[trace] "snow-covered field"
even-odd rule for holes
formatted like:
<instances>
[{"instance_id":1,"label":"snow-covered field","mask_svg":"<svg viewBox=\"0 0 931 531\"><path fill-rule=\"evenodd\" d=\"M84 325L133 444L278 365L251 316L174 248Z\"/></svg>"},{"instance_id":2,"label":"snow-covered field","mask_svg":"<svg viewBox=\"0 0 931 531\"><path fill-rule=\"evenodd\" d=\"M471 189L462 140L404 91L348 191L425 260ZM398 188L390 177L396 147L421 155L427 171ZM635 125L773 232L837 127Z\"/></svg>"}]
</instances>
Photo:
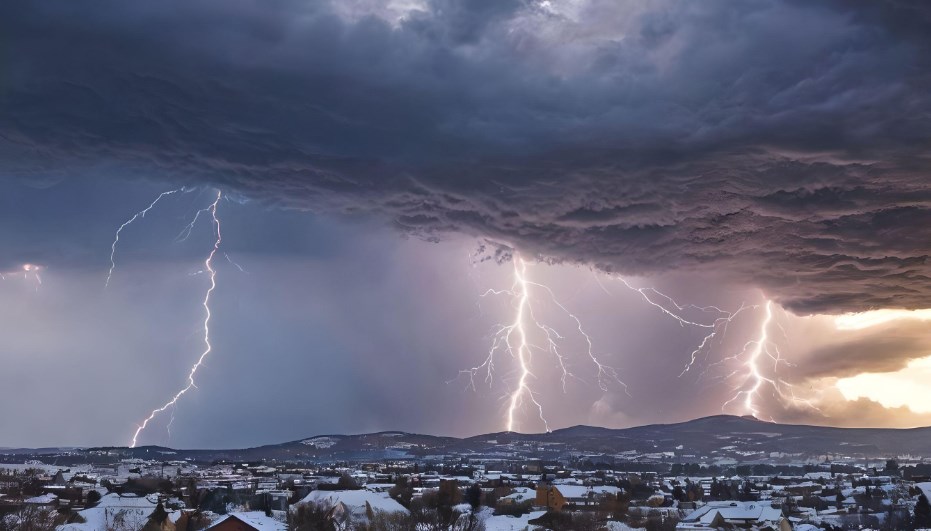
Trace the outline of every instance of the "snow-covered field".
<instances>
[{"instance_id":1,"label":"snow-covered field","mask_svg":"<svg viewBox=\"0 0 931 531\"><path fill-rule=\"evenodd\" d=\"M326 449L332 447L339 441L333 437L321 436L312 438L303 440L300 442L305 445L313 447L319 449Z\"/></svg>"}]
</instances>

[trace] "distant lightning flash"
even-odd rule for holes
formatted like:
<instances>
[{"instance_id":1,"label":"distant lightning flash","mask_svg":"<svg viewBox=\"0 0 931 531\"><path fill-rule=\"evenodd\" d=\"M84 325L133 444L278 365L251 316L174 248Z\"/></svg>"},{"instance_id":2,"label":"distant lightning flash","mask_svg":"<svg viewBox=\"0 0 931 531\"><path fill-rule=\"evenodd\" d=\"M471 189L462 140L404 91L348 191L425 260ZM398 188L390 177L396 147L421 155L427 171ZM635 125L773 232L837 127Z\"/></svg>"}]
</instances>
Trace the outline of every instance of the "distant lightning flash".
<instances>
[{"instance_id":1,"label":"distant lightning flash","mask_svg":"<svg viewBox=\"0 0 931 531\"><path fill-rule=\"evenodd\" d=\"M35 288L37 292L39 287L42 283L42 279L40 273L44 268L43 266L31 263L27 263L14 270L4 272L0 270L0 280L5 280L9 276L17 276L21 274L23 275L23 279L28 281L31 277L35 282Z\"/></svg>"},{"instance_id":2,"label":"distant lightning flash","mask_svg":"<svg viewBox=\"0 0 931 531\"><path fill-rule=\"evenodd\" d=\"M23 265L24 278L28 278L30 273L32 274L37 284L37 287L42 284L42 280L39 272L43 269L42 266L27 263Z\"/></svg>"},{"instance_id":3,"label":"distant lightning flash","mask_svg":"<svg viewBox=\"0 0 931 531\"><path fill-rule=\"evenodd\" d=\"M510 324L500 325L496 328L488 354L482 364L459 372L469 377L469 386L475 390L475 376L483 373L485 382L491 385L494 379L496 355L502 351L507 352L518 363L519 373L516 388L509 393L506 420L506 431L514 431L517 424L516 415L525 404L532 404L545 430L550 431L543 407L531 385L531 380L536 378L532 371L533 350L541 350L553 355L561 372L561 383L565 392L567 378L579 378L570 371L567 357L561 350L560 341L565 338L556 329L542 321L535 315L531 291L542 291L551 302L575 324L576 330L586 343L586 356L596 369L596 376L599 388L606 391L611 380L626 388L615 369L602 363L594 353L591 338L585 331L580 320L561 303L549 287L529 279L526 261L515 253L512 258L513 268L513 284L508 290L487 290L482 296L506 295L511 297L514 308L514 319ZM545 342L545 348L531 343L529 329L535 329L540 331Z\"/></svg>"},{"instance_id":4,"label":"distant lightning flash","mask_svg":"<svg viewBox=\"0 0 931 531\"><path fill-rule=\"evenodd\" d=\"M220 221L217 215L217 209L221 196L221 192L217 191L216 200L206 209L210 214L212 222L216 230L216 240L211 250L204 261L204 270L207 274L210 281L209 287L206 292L202 303L205 313L203 324L203 339L205 347L195 364L191 367L188 377L188 384L174 395L170 400L160 407L153 410L145 420L138 426L131 440L130 447L133 448L137 445L137 441L140 434L155 417L169 408L174 408L180 398L190 390L196 388L195 379L196 373L212 350L210 339L210 321L211 317L210 302L211 296L216 287L216 272L213 267L213 260L219 249L222 242L221 228Z\"/></svg>"},{"instance_id":5,"label":"distant lightning flash","mask_svg":"<svg viewBox=\"0 0 931 531\"><path fill-rule=\"evenodd\" d=\"M117 246L120 240L120 236L123 229L135 222L139 218L144 218L147 213L154 208L161 199L169 195L185 191L184 187L160 193L147 207L134 214L131 218L124 222L116 231L114 240L111 245L111 249L110 260L111 264L105 282L105 287L108 287L116 266L115 258Z\"/></svg>"}]
</instances>

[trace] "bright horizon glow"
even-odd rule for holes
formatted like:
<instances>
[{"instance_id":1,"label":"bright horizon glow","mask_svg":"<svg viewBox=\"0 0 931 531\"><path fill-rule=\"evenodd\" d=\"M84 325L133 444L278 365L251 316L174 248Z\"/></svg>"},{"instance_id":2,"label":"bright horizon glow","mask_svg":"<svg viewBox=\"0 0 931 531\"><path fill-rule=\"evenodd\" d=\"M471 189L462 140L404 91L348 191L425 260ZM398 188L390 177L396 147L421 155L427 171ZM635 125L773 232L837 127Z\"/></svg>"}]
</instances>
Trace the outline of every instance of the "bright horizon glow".
<instances>
[{"instance_id":1,"label":"bright horizon glow","mask_svg":"<svg viewBox=\"0 0 931 531\"><path fill-rule=\"evenodd\" d=\"M917 413L931 413L931 393L928 392L927 383L931 378L931 356L910 361L907 367L895 372L885 373L866 373L851 377L837 380L836 386L847 400L856 400L860 398L867 398L875 401L888 408L892 408L905 406Z\"/></svg>"},{"instance_id":2,"label":"bright horizon glow","mask_svg":"<svg viewBox=\"0 0 931 531\"><path fill-rule=\"evenodd\" d=\"M926 382L931 378L931 356L910 361L906 367L895 372L879 373L863 373L852 377L842 378L836 382L836 387L848 401L863 398L873 400L887 408L906 407L917 413L931 413L931 395L928 391ZM850 331L862 330L900 320L923 321L931 321L931 309L906 310L896 309L881 309L866 312L845 314L833 318L837 330Z\"/></svg>"},{"instance_id":3,"label":"bright horizon glow","mask_svg":"<svg viewBox=\"0 0 931 531\"><path fill-rule=\"evenodd\" d=\"M892 309L881 309L864 312L839 315L834 318L835 325L838 330L860 330L898 320L917 320L926 321L931 320L931 309L908 310Z\"/></svg>"}]
</instances>

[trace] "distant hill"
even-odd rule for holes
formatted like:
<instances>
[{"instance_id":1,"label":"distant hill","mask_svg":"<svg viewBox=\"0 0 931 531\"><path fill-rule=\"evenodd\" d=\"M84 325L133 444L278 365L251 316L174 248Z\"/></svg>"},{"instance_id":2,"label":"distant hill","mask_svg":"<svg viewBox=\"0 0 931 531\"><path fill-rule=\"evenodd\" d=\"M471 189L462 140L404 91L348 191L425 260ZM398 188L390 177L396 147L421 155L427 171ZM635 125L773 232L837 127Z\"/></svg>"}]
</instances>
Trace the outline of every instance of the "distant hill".
<instances>
[{"instance_id":1,"label":"distant hill","mask_svg":"<svg viewBox=\"0 0 931 531\"><path fill-rule=\"evenodd\" d=\"M787 455L813 457L830 454L864 458L892 457L905 454L931 456L931 428L895 429L867 428L841 428L770 423L750 417L718 415L679 423L650 425L619 429L580 425L539 434L500 432L465 438L433 436L393 431L358 435L321 435L284 443L236 450L179 450L155 446L149 446L132 449L118 447L59 450L75 458L90 461L103 456L169 460L188 459L199 461L227 460L232 461L352 461L411 458L452 453L480 456L501 456L521 452L554 455L568 451L605 455L628 453L643 454L675 453L675 460L685 461L699 457L730 458L748 463ZM54 449L16 450L0 450L0 455L50 455Z\"/></svg>"}]
</instances>

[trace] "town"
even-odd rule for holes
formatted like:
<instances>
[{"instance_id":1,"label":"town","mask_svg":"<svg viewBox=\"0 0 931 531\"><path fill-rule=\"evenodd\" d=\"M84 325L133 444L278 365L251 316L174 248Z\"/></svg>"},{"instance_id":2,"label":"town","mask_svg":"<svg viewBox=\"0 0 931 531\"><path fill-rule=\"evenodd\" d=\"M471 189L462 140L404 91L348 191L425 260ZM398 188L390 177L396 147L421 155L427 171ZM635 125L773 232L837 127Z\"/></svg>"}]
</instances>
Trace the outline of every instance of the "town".
<instances>
[{"instance_id":1,"label":"town","mask_svg":"<svg viewBox=\"0 0 931 531\"><path fill-rule=\"evenodd\" d=\"M689 430L712 425L746 428L715 437L717 448L697 453L681 441L664 440L671 450L649 438L636 445L653 447L653 452L619 446L606 452L609 432L596 437L595 428L540 435L495 434L460 440L391 432L354 436L319 436L283 445L249 450L250 459L230 460L230 452L184 451L159 447L16 451L0 455L0 531L55 531L332 530L455 530L459 531L550 530L682 530L741 529L806 531L848 529L901 530L931 528L931 455L906 454L869 456L861 447L841 442L835 446L852 450L823 453L792 451L750 451L792 426L768 424L770 432L750 432L762 422L739 418L718 417L685 423ZM818 433L831 428L801 427ZM861 430L841 430L856 438ZM591 451L597 439L603 451Z\"/></svg>"}]
</instances>

